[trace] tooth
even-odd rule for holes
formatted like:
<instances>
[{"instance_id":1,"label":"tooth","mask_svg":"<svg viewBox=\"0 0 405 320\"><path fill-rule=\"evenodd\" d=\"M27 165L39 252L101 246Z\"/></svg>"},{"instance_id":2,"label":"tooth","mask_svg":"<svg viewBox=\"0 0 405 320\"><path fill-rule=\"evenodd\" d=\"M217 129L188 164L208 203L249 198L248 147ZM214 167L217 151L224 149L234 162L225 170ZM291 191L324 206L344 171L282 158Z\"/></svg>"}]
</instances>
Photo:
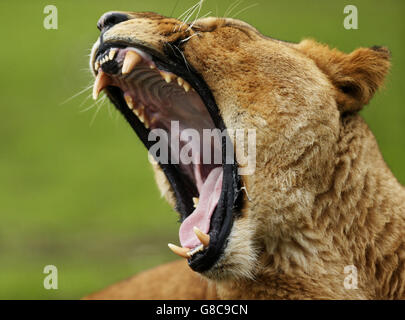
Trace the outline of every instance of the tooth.
<instances>
[{"instance_id":1,"label":"tooth","mask_svg":"<svg viewBox=\"0 0 405 320\"><path fill-rule=\"evenodd\" d=\"M93 99L96 100L101 90L102 90L110 84L110 80L111 80L109 76L101 70L98 72L93 88Z\"/></svg>"},{"instance_id":2,"label":"tooth","mask_svg":"<svg viewBox=\"0 0 405 320\"><path fill-rule=\"evenodd\" d=\"M172 81L173 75L167 72L161 71L160 73L161 75L167 83L170 83Z\"/></svg>"},{"instance_id":3,"label":"tooth","mask_svg":"<svg viewBox=\"0 0 405 320\"><path fill-rule=\"evenodd\" d=\"M124 97L126 102L128 106L131 110L134 109L134 103L132 97L129 95L125 95Z\"/></svg>"},{"instance_id":4,"label":"tooth","mask_svg":"<svg viewBox=\"0 0 405 320\"><path fill-rule=\"evenodd\" d=\"M180 77L178 77L177 82L179 86L183 86L184 82L184 80Z\"/></svg>"},{"instance_id":5,"label":"tooth","mask_svg":"<svg viewBox=\"0 0 405 320\"><path fill-rule=\"evenodd\" d=\"M139 54L134 51L128 51L126 54L123 64L122 70L122 74L127 74L131 72L134 68L142 59L142 58Z\"/></svg>"},{"instance_id":6,"label":"tooth","mask_svg":"<svg viewBox=\"0 0 405 320\"><path fill-rule=\"evenodd\" d=\"M186 92L188 92L189 91L191 87L189 83L185 82L184 81L183 87Z\"/></svg>"},{"instance_id":7,"label":"tooth","mask_svg":"<svg viewBox=\"0 0 405 320\"><path fill-rule=\"evenodd\" d=\"M149 129L149 122L147 118L143 119L146 120L144 122L145 128Z\"/></svg>"},{"instance_id":8,"label":"tooth","mask_svg":"<svg viewBox=\"0 0 405 320\"><path fill-rule=\"evenodd\" d=\"M194 204L194 208L196 208L199 202L199 198L195 197L192 198Z\"/></svg>"},{"instance_id":9,"label":"tooth","mask_svg":"<svg viewBox=\"0 0 405 320\"><path fill-rule=\"evenodd\" d=\"M153 64L148 65L150 66L150 69L154 69L157 67Z\"/></svg>"},{"instance_id":10,"label":"tooth","mask_svg":"<svg viewBox=\"0 0 405 320\"><path fill-rule=\"evenodd\" d=\"M140 107L140 111L139 109L138 116L139 120L143 123L145 122L144 113L144 107L141 103Z\"/></svg>"},{"instance_id":11,"label":"tooth","mask_svg":"<svg viewBox=\"0 0 405 320\"><path fill-rule=\"evenodd\" d=\"M209 246L210 238L211 237L207 234L206 234L199 229L195 226L193 229L193 230L197 237L204 246L207 247Z\"/></svg>"},{"instance_id":12,"label":"tooth","mask_svg":"<svg viewBox=\"0 0 405 320\"><path fill-rule=\"evenodd\" d=\"M98 70L100 66L100 65L99 61L96 61L94 65L95 70L98 71Z\"/></svg>"},{"instance_id":13,"label":"tooth","mask_svg":"<svg viewBox=\"0 0 405 320\"><path fill-rule=\"evenodd\" d=\"M169 243L168 246L173 252L181 257L186 258L186 259L190 257L189 256L187 253L191 250L189 248L185 248L179 247L173 244Z\"/></svg>"},{"instance_id":14,"label":"tooth","mask_svg":"<svg viewBox=\"0 0 405 320\"><path fill-rule=\"evenodd\" d=\"M109 53L109 60L113 60L117 51L117 49L111 49Z\"/></svg>"}]
</instances>

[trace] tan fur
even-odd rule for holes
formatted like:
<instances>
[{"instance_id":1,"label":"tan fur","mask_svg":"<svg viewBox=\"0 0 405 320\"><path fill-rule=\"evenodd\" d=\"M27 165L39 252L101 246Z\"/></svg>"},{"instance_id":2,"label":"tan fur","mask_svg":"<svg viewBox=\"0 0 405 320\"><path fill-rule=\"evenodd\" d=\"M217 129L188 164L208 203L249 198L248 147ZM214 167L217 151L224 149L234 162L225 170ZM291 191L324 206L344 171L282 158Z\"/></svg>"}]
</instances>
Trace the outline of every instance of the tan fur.
<instances>
[{"instance_id":1,"label":"tan fur","mask_svg":"<svg viewBox=\"0 0 405 320\"><path fill-rule=\"evenodd\" d=\"M111 28L105 35L106 41L125 37L136 43L147 45L162 53L163 42L186 38L200 32L184 43L183 49L186 59L202 76L212 91L227 128L255 128L257 132L257 166L254 174L242 177L252 201L245 200L242 216L235 221L225 253L211 270L203 274L215 287L219 298L278 299L400 299L405 297L405 191L385 164L373 135L366 124L356 112L369 102L376 90L381 86L389 68L389 51L384 48L361 48L347 54L309 40L294 44L267 38L246 23L230 19L207 18L197 21L194 30L187 30L179 21L149 14L132 13L133 19ZM89 298L206 298L205 285L190 271L179 271L175 265L159 268L112 287ZM358 289L346 289L343 284L346 276L344 267L352 264L358 268ZM172 190L157 166L156 179L163 193L173 203ZM202 288L197 295L196 287Z\"/></svg>"},{"instance_id":2,"label":"tan fur","mask_svg":"<svg viewBox=\"0 0 405 320\"><path fill-rule=\"evenodd\" d=\"M177 300L196 299L217 299L215 287L189 268L185 260L181 260L166 264L141 273L119 283L86 297L87 300L103 300L107 299L114 300L148 300L161 299L168 300L173 299Z\"/></svg>"}]
</instances>

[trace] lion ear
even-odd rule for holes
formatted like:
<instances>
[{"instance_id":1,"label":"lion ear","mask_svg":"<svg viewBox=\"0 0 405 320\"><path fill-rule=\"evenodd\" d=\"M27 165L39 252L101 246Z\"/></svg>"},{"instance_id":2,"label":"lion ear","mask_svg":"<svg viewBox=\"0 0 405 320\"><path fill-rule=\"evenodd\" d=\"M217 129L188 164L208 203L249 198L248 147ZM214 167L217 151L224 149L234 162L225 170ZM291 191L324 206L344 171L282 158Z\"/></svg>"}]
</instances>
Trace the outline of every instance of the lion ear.
<instances>
[{"instance_id":1,"label":"lion ear","mask_svg":"<svg viewBox=\"0 0 405 320\"><path fill-rule=\"evenodd\" d=\"M348 55L336 49L331 49L327 46L316 42L312 40L305 40L296 45L298 49L314 60L316 64L330 79L337 89L336 101L341 112L353 112L361 110L363 106L367 104L377 90L382 84L390 68L390 51L384 47L359 48Z\"/></svg>"}]
</instances>

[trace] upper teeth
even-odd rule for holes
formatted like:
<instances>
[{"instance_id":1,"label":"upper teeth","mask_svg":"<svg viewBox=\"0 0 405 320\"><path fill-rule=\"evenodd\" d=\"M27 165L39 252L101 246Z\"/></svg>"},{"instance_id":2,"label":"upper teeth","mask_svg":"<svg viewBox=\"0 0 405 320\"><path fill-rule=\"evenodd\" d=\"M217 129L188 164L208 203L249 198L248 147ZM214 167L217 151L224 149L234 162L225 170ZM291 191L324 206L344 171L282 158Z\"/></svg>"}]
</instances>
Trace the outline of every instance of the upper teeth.
<instances>
[{"instance_id":1,"label":"upper teeth","mask_svg":"<svg viewBox=\"0 0 405 320\"><path fill-rule=\"evenodd\" d=\"M113 60L117 51L117 49L111 49L108 56L109 58L109 60Z\"/></svg>"},{"instance_id":2,"label":"upper teeth","mask_svg":"<svg viewBox=\"0 0 405 320\"><path fill-rule=\"evenodd\" d=\"M96 100L101 90L102 90L110 84L111 80L109 76L101 70L98 72L93 88L93 99Z\"/></svg>"},{"instance_id":3,"label":"upper teeth","mask_svg":"<svg viewBox=\"0 0 405 320\"><path fill-rule=\"evenodd\" d=\"M123 63L121 73L124 75L131 73L134 69L143 59L141 55L135 51L129 49L126 53ZM192 88L190 84L182 78L178 77L174 74L166 71L160 71L160 74L167 83L171 83L172 81L177 79L177 84L184 89L185 92L189 92ZM101 66L105 63L114 59L118 51L118 48L112 48L94 63L94 68L97 72ZM156 69L156 65L150 61L149 66L152 70Z\"/></svg>"},{"instance_id":4,"label":"upper teeth","mask_svg":"<svg viewBox=\"0 0 405 320\"><path fill-rule=\"evenodd\" d=\"M129 95L125 95L124 97L126 102L128 106L131 110L134 109L134 103L132 97Z\"/></svg>"},{"instance_id":5,"label":"upper teeth","mask_svg":"<svg viewBox=\"0 0 405 320\"><path fill-rule=\"evenodd\" d=\"M97 70L105 63L109 61L113 60L118 50L119 49L114 48L109 51L105 53L104 54L104 55L95 62L94 66L95 70Z\"/></svg>"},{"instance_id":6,"label":"upper teeth","mask_svg":"<svg viewBox=\"0 0 405 320\"><path fill-rule=\"evenodd\" d=\"M114 59L117 54L119 49L116 48L112 48L94 62L94 67L97 72L97 77L93 89L93 98L97 99L99 92L109 85L114 85L114 80L100 68L105 63ZM121 74L126 75L132 72L139 63L144 59L143 54L133 50L128 50L125 55L122 67ZM170 72L157 69L155 64L150 58L148 62L151 70L157 70L155 72L159 71L160 74L166 83L171 83L177 80L177 84L184 89L185 92L189 92L192 88L190 84L182 78ZM124 97L129 109L131 109L133 112L145 126L148 129L150 125L149 120L145 115L145 108L140 102L137 108L138 100L136 104L131 95L125 93ZM152 116L151 123L153 124L155 119ZM194 205L196 206L198 202L196 200Z\"/></svg>"},{"instance_id":7,"label":"upper teeth","mask_svg":"<svg viewBox=\"0 0 405 320\"><path fill-rule=\"evenodd\" d=\"M122 75L130 73L141 60L142 62L142 58L137 52L133 51L128 51L125 56L122 68Z\"/></svg>"},{"instance_id":8,"label":"upper teeth","mask_svg":"<svg viewBox=\"0 0 405 320\"><path fill-rule=\"evenodd\" d=\"M170 83L175 76L175 75L164 71L160 71L160 74L167 83Z\"/></svg>"}]
</instances>

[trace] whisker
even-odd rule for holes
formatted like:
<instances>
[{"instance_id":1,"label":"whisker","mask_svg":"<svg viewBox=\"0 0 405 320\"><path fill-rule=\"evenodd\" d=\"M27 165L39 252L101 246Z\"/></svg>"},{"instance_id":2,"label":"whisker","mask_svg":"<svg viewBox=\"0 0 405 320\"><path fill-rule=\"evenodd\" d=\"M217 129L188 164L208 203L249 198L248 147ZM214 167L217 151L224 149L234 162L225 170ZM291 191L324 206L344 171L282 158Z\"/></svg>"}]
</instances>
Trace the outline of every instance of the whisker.
<instances>
[{"instance_id":1,"label":"whisker","mask_svg":"<svg viewBox=\"0 0 405 320\"><path fill-rule=\"evenodd\" d=\"M88 111L95 107L97 103L97 101L94 102L88 107L80 111L80 113L83 113Z\"/></svg>"},{"instance_id":2,"label":"whisker","mask_svg":"<svg viewBox=\"0 0 405 320\"><path fill-rule=\"evenodd\" d=\"M72 96L67 99L61 103L59 104L62 105L63 105L80 95L82 94L93 87L93 84L91 84L85 88Z\"/></svg>"},{"instance_id":3,"label":"whisker","mask_svg":"<svg viewBox=\"0 0 405 320\"><path fill-rule=\"evenodd\" d=\"M182 44L188 41L195 36L197 36L201 34L200 32L195 32L195 33L188 37L180 41L180 44Z\"/></svg>"},{"instance_id":4,"label":"whisker","mask_svg":"<svg viewBox=\"0 0 405 320\"><path fill-rule=\"evenodd\" d=\"M197 14L197 18L202 6L204 0L199 0L192 8L188 9L191 10L184 20L183 19L183 23L179 26L179 30L186 24L187 24L190 19L194 14L196 11L197 10L198 10Z\"/></svg>"},{"instance_id":5,"label":"whisker","mask_svg":"<svg viewBox=\"0 0 405 320\"><path fill-rule=\"evenodd\" d=\"M188 31L192 29L195 23L198 19L201 19L207 16L213 12L211 11L210 11L204 15L200 17L195 19L187 29L186 31ZM191 38L190 36L189 38Z\"/></svg>"},{"instance_id":6,"label":"whisker","mask_svg":"<svg viewBox=\"0 0 405 320\"><path fill-rule=\"evenodd\" d=\"M200 1L199 1L193 5L183 13L183 14L178 17L178 20L181 20L186 16L193 10L194 10L197 5L198 5Z\"/></svg>"},{"instance_id":7,"label":"whisker","mask_svg":"<svg viewBox=\"0 0 405 320\"><path fill-rule=\"evenodd\" d=\"M92 109L97 105L99 104L103 104L106 101L107 97L106 95L103 95L101 98L96 101L94 101L89 107L85 107L87 108L81 110L80 113L83 113L88 111ZM91 95L90 95L85 99L87 100L91 97L93 96ZM84 100L80 106L82 106L85 102Z\"/></svg>"},{"instance_id":8,"label":"whisker","mask_svg":"<svg viewBox=\"0 0 405 320\"><path fill-rule=\"evenodd\" d=\"M184 55L184 54L177 46L173 46L181 55L189 72L191 72L190 67L187 60Z\"/></svg>"},{"instance_id":9,"label":"whisker","mask_svg":"<svg viewBox=\"0 0 405 320\"><path fill-rule=\"evenodd\" d=\"M90 94L81 102L82 103L78 106L81 107L92 97L92 94Z\"/></svg>"},{"instance_id":10,"label":"whisker","mask_svg":"<svg viewBox=\"0 0 405 320\"><path fill-rule=\"evenodd\" d=\"M109 115L111 119L113 119L113 115L112 112L114 109L110 103L107 103L107 110ZM107 97L105 95L102 100L103 100L103 104L104 103Z\"/></svg>"},{"instance_id":11,"label":"whisker","mask_svg":"<svg viewBox=\"0 0 405 320\"><path fill-rule=\"evenodd\" d=\"M97 108L95 114L94 114L90 123L90 126L92 126L97 116L103 105L103 104L105 101L106 100L102 99L98 101L96 101Z\"/></svg>"},{"instance_id":12,"label":"whisker","mask_svg":"<svg viewBox=\"0 0 405 320\"><path fill-rule=\"evenodd\" d=\"M254 7L259 5L259 3L255 3L251 5L250 5L243 9L242 9L236 13L236 14L231 17L234 18L243 12Z\"/></svg>"},{"instance_id":13,"label":"whisker","mask_svg":"<svg viewBox=\"0 0 405 320\"><path fill-rule=\"evenodd\" d=\"M183 20L183 17L186 17L189 13L190 12L193 10L198 3L194 4L191 8L187 9L184 13L177 18L177 20ZM179 31L181 28L184 24L184 22L179 26ZM176 25L173 30L173 32L175 32L177 27L177 25Z\"/></svg>"},{"instance_id":14,"label":"whisker","mask_svg":"<svg viewBox=\"0 0 405 320\"><path fill-rule=\"evenodd\" d=\"M242 0L237 0L233 2L228 8L225 12L224 15L224 17L228 17L232 12L235 9L244 1Z\"/></svg>"},{"instance_id":15,"label":"whisker","mask_svg":"<svg viewBox=\"0 0 405 320\"><path fill-rule=\"evenodd\" d=\"M175 4L174 8L173 8L171 13L170 16L171 18L173 16L174 12L176 9L180 0L177 0Z\"/></svg>"}]
</instances>

